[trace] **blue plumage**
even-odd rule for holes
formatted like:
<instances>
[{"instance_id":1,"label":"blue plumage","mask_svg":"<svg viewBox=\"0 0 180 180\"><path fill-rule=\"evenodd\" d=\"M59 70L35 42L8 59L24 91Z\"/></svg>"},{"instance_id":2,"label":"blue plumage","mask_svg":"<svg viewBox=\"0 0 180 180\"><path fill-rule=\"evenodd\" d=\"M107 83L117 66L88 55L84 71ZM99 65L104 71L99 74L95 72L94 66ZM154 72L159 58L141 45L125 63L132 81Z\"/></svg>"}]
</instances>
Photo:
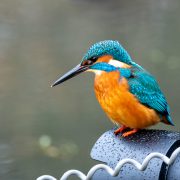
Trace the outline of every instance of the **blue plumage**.
<instances>
[{"instance_id":1,"label":"blue plumage","mask_svg":"<svg viewBox=\"0 0 180 180\"><path fill-rule=\"evenodd\" d=\"M101 63L96 63L89 68L91 69L100 70L108 72L111 72L116 70L118 69L114 66L104 62L99 62Z\"/></svg>"},{"instance_id":2,"label":"blue plumage","mask_svg":"<svg viewBox=\"0 0 180 180\"><path fill-rule=\"evenodd\" d=\"M104 55L111 55L115 59L125 63L132 66L131 67L130 69L121 68L117 68L109 64L104 62L98 63L93 64L90 68L93 69L102 70L108 72L119 70L121 75L121 77L125 77L128 81L128 83L130 88L130 92L135 95L140 102L145 105L155 110L161 115L166 117L169 124L174 125L170 116L169 107L164 95L163 94L160 89L158 84L154 77L140 66L134 62L132 60L130 56L127 52L118 41L106 40L107 41L102 41L93 45L83 57L83 61L84 61L91 58L92 57L100 57Z\"/></svg>"},{"instance_id":3,"label":"blue plumage","mask_svg":"<svg viewBox=\"0 0 180 180\"><path fill-rule=\"evenodd\" d=\"M118 41L108 40L104 40L106 41L103 41L96 43L89 48L87 52L82 59L82 61L89 59L92 57L100 57L104 55L111 55L116 59L120 60L125 63L127 64L131 64L132 60L130 56L127 52Z\"/></svg>"},{"instance_id":4,"label":"blue plumage","mask_svg":"<svg viewBox=\"0 0 180 180\"><path fill-rule=\"evenodd\" d=\"M136 96L141 103L157 111L161 115L166 116L167 119L169 123L173 125L173 123L170 117L169 107L165 97L160 89L158 84L156 80L155 80L153 76L143 69L141 68L132 68L132 75L129 79L128 77L128 81L130 88L130 92Z\"/></svg>"}]
</instances>

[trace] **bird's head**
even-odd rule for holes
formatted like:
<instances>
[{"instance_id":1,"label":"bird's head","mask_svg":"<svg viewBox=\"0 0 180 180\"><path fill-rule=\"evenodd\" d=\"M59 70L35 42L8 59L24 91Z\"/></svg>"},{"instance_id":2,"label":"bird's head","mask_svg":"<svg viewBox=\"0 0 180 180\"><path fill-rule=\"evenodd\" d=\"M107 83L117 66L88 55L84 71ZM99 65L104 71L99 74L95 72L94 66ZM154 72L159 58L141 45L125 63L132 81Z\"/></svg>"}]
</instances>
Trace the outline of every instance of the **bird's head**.
<instances>
[{"instance_id":1,"label":"bird's head","mask_svg":"<svg viewBox=\"0 0 180 180\"><path fill-rule=\"evenodd\" d=\"M101 41L97 43L96 43L90 47L82 59L81 63L65 74L52 84L52 87L57 85L81 73L87 71L94 71L92 72L98 73L104 71L109 72L114 70L118 67L126 66L130 66L132 64L132 60L130 56L127 52L118 41L108 40L104 40L106 41Z\"/></svg>"}]
</instances>

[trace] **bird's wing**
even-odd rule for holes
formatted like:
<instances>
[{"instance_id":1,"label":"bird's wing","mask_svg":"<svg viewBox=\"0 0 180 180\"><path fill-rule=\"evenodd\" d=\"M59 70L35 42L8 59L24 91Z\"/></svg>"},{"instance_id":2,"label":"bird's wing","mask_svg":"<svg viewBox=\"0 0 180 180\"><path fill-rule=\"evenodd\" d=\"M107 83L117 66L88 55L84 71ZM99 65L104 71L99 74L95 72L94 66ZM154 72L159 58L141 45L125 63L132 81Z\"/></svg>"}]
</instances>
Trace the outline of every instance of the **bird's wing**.
<instances>
[{"instance_id":1,"label":"bird's wing","mask_svg":"<svg viewBox=\"0 0 180 180\"><path fill-rule=\"evenodd\" d=\"M157 82L152 75L140 67L132 67L134 68L120 70L121 75L125 77L128 81L128 83L130 88L130 92L135 95L140 102L145 105L155 110L160 114L164 116L167 116L167 120L168 120L170 124L173 124L169 114L169 107L165 98L159 87L159 86Z\"/></svg>"}]
</instances>

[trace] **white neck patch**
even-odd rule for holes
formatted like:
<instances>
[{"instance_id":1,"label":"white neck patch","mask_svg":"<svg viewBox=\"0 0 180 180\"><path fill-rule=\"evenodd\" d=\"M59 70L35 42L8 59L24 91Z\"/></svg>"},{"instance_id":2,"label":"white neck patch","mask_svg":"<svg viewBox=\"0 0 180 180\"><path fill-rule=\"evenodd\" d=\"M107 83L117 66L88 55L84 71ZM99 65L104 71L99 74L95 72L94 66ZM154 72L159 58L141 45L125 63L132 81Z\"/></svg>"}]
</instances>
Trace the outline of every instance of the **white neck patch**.
<instances>
[{"instance_id":1,"label":"white neck patch","mask_svg":"<svg viewBox=\"0 0 180 180\"><path fill-rule=\"evenodd\" d=\"M126 64L117 60L112 59L107 63L116 67L122 68L126 66Z\"/></svg>"}]
</instances>

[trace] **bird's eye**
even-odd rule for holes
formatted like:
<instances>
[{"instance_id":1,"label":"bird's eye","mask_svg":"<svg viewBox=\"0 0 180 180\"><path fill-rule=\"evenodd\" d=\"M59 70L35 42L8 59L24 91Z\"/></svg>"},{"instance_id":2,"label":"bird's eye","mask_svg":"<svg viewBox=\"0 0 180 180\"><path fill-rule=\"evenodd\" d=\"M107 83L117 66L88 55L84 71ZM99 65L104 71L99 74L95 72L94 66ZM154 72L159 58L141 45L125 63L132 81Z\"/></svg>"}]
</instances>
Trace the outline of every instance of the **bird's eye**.
<instances>
[{"instance_id":1,"label":"bird's eye","mask_svg":"<svg viewBox=\"0 0 180 180\"><path fill-rule=\"evenodd\" d=\"M83 67L84 66L91 65L95 62L96 62L98 58L97 57L93 57L89 59L82 62Z\"/></svg>"},{"instance_id":2,"label":"bird's eye","mask_svg":"<svg viewBox=\"0 0 180 180\"><path fill-rule=\"evenodd\" d=\"M90 60L86 60L82 62L82 65L85 66L92 65L94 62Z\"/></svg>"},{"instance_id":3,"label":"bird's eye","mask_svg":"<svg viewBox=\"0 0 180 180\"><path fill-rule=\"evenodd\" d=\"M90 60L94 62L96 62L98 58L94 56L93 57L88 60Z\"/></svg>"}]
</instances>

